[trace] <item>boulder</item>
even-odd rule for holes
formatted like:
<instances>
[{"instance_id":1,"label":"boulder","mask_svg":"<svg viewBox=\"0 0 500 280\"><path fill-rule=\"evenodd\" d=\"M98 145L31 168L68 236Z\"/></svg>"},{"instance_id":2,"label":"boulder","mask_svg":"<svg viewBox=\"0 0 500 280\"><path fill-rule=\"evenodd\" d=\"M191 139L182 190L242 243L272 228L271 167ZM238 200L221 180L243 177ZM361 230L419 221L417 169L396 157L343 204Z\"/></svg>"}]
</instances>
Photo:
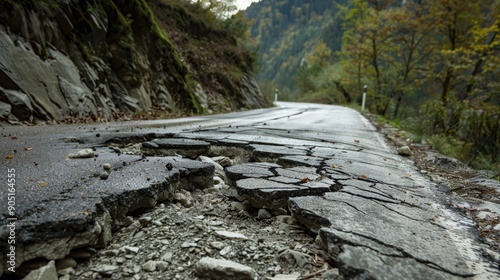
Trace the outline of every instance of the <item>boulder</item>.
<instances>
[{"instance_id":1,"label":"boulder","mask_svg":"<svg viewBox=\"0 0 500 280\"><path fill-rule=\"evenodd\" d=\"M19 120L24 121L30 120L32 114L33 108L30 100L27 95L21 92L14 90L10 90L4 89L0 87L0 101L5 104L10 106L10 108L4 105L2 110L0 110L0 113L2 116L11 114Z\"/></svg>"},{"instance_id":2,"label":"boulder","mask_svg":"<svg viewBox=\"0 0 500 280\"><path fill-rule=\"evenodd\" d=\"M58 280L58 274L56 270L55 262L51 260L48 264L36 270L31 271L24 279L25 280Z\"/></svg>"}]
</instances>

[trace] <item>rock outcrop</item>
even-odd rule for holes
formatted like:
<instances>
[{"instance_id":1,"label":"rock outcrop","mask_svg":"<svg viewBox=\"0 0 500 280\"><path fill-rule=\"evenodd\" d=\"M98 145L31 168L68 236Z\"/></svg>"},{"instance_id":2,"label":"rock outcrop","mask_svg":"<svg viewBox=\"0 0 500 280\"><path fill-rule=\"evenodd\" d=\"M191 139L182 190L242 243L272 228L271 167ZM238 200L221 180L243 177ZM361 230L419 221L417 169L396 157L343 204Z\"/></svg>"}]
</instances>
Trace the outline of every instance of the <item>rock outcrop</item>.
<instances>
[{"instance_id":1,"label":"rock outcrop","mask_svg":"<svg viewBox=\"0 0 500 280\"><path fill-rule=\"evenodd\" d=\"M266 105L256 83L250 66L235 62L233 66L241 76L225 77L223 81L214 81L227 86L224 91L214 91L204 77L203 73L177 51L186 47L172 43L170 36L145 0L124 1L114 0L81 1L67 0L45 1L9 1L0 2L0 120L16 121L59 120L70 117L108 120L122 113L136 114L153 110L162 111L166 116L170 113L204 113L250 108L258 108ZM167 4L163 4L160 12L155 5L155 12L176 19L178 10L165 8ZM217 38L209 39L222 41L226 44L236 46L235 40L228 40L232 35L220 33ZM183 29L188 36L197 30ZM194 20L182 14L183 22ZM209 100L216 100L217 107ZM183 44L193 43L188 41Z\"/></svg>"}]
</instances>

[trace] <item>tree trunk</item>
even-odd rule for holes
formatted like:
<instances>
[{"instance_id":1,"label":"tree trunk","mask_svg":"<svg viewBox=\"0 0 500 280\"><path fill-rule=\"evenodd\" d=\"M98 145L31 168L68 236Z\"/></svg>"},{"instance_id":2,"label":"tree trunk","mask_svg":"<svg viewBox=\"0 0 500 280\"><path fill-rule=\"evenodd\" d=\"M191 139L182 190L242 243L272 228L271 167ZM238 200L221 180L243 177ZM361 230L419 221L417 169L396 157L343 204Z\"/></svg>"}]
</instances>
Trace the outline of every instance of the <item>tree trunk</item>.
<instances>
[{"instance_id":1,"label":"tree trunk","mask_svg":"<svg viewBox=\"0 0 500 280\"><path fill-rule=\"evenodd\" d=\"M353 100L352 99L348 91L343 87L339 81L333 81L333 82L336 86L337 90L339 90L343 95L347 103L349 103Z\"/></svg>"}]
</instances>

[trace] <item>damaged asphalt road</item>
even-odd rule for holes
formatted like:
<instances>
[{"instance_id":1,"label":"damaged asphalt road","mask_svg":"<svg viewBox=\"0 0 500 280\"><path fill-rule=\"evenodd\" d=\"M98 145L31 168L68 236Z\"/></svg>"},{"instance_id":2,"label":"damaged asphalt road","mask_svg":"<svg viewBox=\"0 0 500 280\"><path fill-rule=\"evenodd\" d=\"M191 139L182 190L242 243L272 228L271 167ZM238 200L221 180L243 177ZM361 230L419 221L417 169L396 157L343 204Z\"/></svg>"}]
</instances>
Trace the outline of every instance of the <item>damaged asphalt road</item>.
<instances>
[{"instance_id":1,"label":"damaged asphalt road","mask_svg":"<svg viewBox=\"0 0 500 280\"><path fill-rule=\"evenodd\" d=\"M317 243L335 263L343 279L496 279L500 277L497 263L483 257L485 247L477 238L473 222L451 208L449 194L422 174L408 158L397 155L371 123L354 110L336 106L290 103L280 103L280 107L222 115L172 120L76 126L0 127L2 157L1 172L5 174L7 169L16 169L16 268L26 261L38 258L62 259L74 249L88 246L102 248L110 241L114 230L127 225L127 217L153 207L162 201L172 201L173 194L180 189L189 191L211 188L215 170L212 164L195 160L199 155L230 157L233 164L225 169L228 183L255 208L265 208L271 212L288 213L318 236ZM8 228L7 192L0 192L2 228L0 232L2 253L1 269L6 272ZM81 157L74 154L80 151L87 151Z\"/></svg>"}]
</instances>

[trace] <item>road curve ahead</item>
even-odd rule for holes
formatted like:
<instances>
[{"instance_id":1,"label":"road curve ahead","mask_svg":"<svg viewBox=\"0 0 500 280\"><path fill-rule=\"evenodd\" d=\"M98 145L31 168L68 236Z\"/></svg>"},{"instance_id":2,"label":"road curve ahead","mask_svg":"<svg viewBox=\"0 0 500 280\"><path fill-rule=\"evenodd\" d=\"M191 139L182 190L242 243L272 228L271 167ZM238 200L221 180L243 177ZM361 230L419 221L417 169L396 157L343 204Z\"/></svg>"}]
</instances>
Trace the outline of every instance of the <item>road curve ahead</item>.
<instances>
[{"instance_id":1,"label":"road curve ahead","mask_svg":"<svg viewBox=\"0 0 500 280\"><path fill-rule=\"evenodd\" d=\"M15 193L0 192L2 228L0 232L2 253L0 269L7 273L10 248L7 244L10 236L15 235L16 268L28 260L39 258L61 259L78 247L104 247L111 238L113 230L125 225L126 217L139 210L154 207L160 201L170 201L172 193L182 188L188 190L210 188L215 170L212 164L194 160L201 155L230 157L234 164L225 168L227 182L255 208L265 208L272 211L287 211L298 221L318 235L318 244L335 262L343 279L499 279L498 267L482 257L480 244L474 235L474 224L447 206L448 196L418 170L410 160L398 155L371 123L356 111L339 106L280 102L277 107L227 114L178 119L86 125L17 127L0 127L2 157L0 167L2 180L7 181L5 174L15 174ZM8 208L8 196L15 196L14 208ZM13 222L15 229L8 227Z\"/></svg>"}]
</instances>

